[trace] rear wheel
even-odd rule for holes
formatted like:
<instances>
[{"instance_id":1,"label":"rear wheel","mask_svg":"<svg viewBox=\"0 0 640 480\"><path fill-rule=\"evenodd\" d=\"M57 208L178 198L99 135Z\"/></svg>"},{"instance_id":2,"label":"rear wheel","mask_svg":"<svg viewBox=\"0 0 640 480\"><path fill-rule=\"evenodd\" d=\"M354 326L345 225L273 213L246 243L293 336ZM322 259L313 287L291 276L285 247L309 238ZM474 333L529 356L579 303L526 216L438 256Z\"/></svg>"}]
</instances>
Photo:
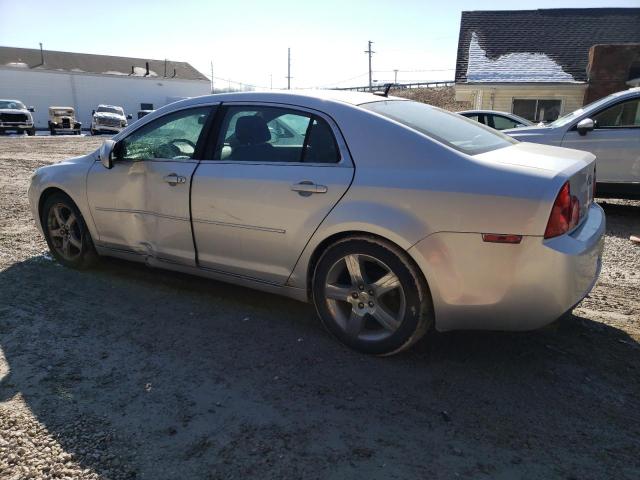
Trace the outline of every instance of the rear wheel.
<instances>
[{"instance_id":1,"label":"rear wheel","mask_svg":"<svg viewBox=\"0 0 640 480\"><path fill-rule=\"evenodd\" d=\"M29 136L34 136L35 134L35 128L27 130L28 137Z\"/></svg>"},{"instance_id":2,"label":"rear wheel","mask_svg":"<svg viewBox=\"0 0 640 480\"><path fill-rule=\"evenodd\" d=\"M94 264L97 257L93 243L85 222L78 208L68 196L60 193L52 195L45 200L41 220L47 243L51 252L60 263L66 266L79 269L86 268Z\"/></svg>"},{"instance_id":3,"label":"rear wheel","mask_svg":"<svg viewBox=\"0 0 640 480\"><path fill-rule=\"evenodd\" d=\"M409 347L425 334L433 319L431 298L425 281L405 253L393 245L373 237L357 237L339 241L326 250L319 260L315 269L312 288L313 300L319 315L326 328L345 344L363 353L385 355L396 353Z\"/></svg>"}]
</instances>

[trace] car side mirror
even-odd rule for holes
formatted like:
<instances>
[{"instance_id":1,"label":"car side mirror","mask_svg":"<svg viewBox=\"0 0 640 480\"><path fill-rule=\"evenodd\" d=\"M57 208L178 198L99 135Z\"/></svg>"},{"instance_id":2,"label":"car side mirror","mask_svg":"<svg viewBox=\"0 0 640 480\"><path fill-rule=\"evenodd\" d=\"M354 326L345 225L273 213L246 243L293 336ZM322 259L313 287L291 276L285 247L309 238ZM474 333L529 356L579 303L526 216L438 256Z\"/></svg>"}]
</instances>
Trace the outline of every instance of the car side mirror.
<instances>
[{"instance_id":1,"label":"car side mirror","mask_svg":"<svg viewBox=\"0 0 640 480\"><path fill-rule=\"evenodd\" d=\"M582 120L576 125L577 132L582 136L586 135L587 132L592 131L594 130L595 126L595 121L590 118L586 118Z\"/></svg>"},{"instance_id":2,"label":"car side mirror","mask_svg":"<svg viewBox=\"0 0 640 480\"><path fill-rule=\"evenodd\" d=\"M28 111L32 113L36 111L35 110L33 106L29 106L28 109Z\"/></svg>"},{"instance_id":3,"label":"car side mirror","mask_svg":"<svg viewBox=\"0 0 640 480\"><path fill-rule=\"evenodd\" d=\"M133 118L131 114L129 114L125 117L129 120Z\"/></svg>"},{"instance_id":4,"label":"car side mirror","mask_svg":"<svg viewBox=\"0 0 640 480\"><path fill-rule=\"evenodd\" d=\"M104 141L103 145L99 148L99 158L102 164L105 168L110 169L113 167L113 157L114 151L116 147L116 142L110 139Z\"/></svg>"}]
</instances>

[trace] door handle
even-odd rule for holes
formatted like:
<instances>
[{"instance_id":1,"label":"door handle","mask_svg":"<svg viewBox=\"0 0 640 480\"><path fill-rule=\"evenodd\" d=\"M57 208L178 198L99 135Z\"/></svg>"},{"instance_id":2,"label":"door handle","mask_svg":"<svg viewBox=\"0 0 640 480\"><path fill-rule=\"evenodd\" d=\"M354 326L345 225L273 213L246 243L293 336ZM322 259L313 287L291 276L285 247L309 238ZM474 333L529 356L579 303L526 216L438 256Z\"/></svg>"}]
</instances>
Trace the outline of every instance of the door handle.
<instances>
[{"instance_id":1,"label":"door handle","mask_svg":"<svg viewBox=\"0 0 640 480\"><path fill-rule=\"evenodd\" d=\"M314 193L326 193L328 190L327 186L323 185L316 184L310 181L302 181L291 186L291 190L297 192L301 195L306 196L310 195Z\"/></svg>"},{"instance_id":2,"label":"door handle","mask_svg":"<svg viewBox=\"0 0 640 480\"><path fill-rule=\"evenodd\" d=\"M173 173L163 177L163 180L167 183L172 186L174 186L178 184L182 184L186 183L186 178L182 176L180 176L174 173Z\"/></svg>"}]
</instances>

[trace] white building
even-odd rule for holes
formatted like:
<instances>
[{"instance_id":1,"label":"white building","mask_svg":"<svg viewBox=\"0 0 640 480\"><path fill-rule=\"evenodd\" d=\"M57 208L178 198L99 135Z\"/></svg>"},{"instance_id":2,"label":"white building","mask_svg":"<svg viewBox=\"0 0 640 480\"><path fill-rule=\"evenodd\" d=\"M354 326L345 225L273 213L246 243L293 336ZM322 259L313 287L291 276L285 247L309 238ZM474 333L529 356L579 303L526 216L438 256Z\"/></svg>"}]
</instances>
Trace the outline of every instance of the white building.
<instances>
[{"instance_id":1,"label":"white building","mask_svg":"<svg viewBox=\"0 0 640 480\"><path fill-rule=\"evenodd\" d=\"M188 63L169 61L87 54L7 47L0 47L0 99L16 99L35 108L34 119L37 129L47 129L48 106L71 106L75 108L77 117L85 130L90 125L92 111L100 104L109 104L122 106L127 114L131 114L136 119L138 110L155 109L182 98L210 94L210 81Z\"/></svg>"}]
</instances>

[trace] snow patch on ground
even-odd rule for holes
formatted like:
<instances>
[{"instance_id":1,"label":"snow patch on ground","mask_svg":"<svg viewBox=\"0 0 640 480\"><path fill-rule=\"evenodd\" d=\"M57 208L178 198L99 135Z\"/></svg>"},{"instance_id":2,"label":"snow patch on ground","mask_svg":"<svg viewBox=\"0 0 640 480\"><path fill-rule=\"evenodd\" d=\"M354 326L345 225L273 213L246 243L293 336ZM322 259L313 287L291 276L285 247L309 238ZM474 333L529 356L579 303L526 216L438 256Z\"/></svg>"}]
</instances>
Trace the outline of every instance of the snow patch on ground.
<instances>
[{"instance_id":1,"label":"snow patch on ground","mask_svg":"<svg viewBox=\"0 0 640 480\"><path fill-rule=\"evenodd\" d=\"M566 73L558 63L544 54L540 53L522 52L506 54L495 59L490 59L480 45L477 34L474 32L470 41L467 74L467 81L472 82L568 82L577 83L571 75Z\"/></svg>"}]
</instances>

